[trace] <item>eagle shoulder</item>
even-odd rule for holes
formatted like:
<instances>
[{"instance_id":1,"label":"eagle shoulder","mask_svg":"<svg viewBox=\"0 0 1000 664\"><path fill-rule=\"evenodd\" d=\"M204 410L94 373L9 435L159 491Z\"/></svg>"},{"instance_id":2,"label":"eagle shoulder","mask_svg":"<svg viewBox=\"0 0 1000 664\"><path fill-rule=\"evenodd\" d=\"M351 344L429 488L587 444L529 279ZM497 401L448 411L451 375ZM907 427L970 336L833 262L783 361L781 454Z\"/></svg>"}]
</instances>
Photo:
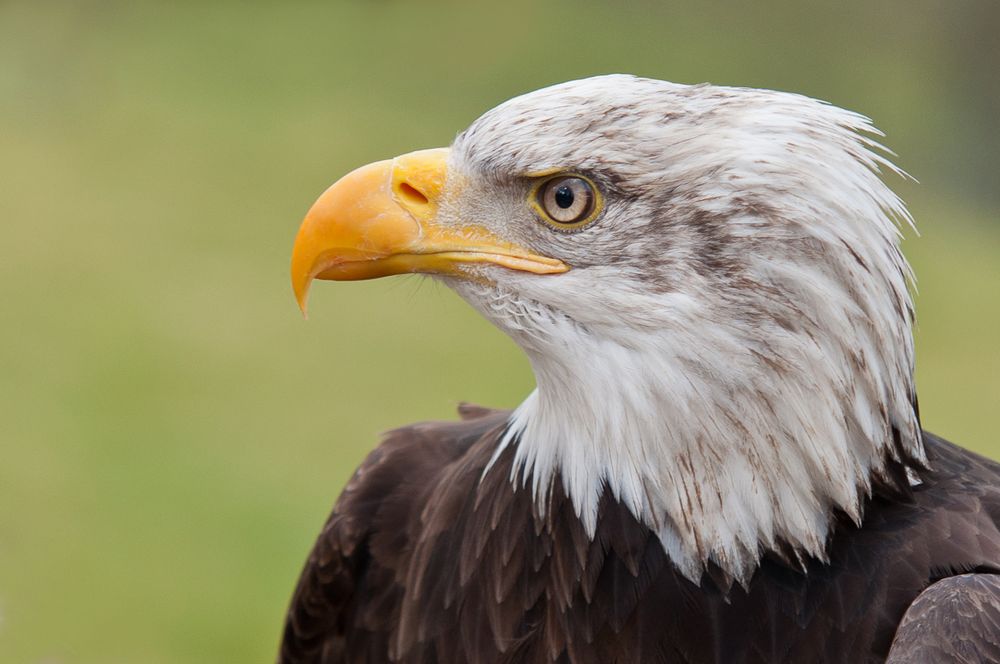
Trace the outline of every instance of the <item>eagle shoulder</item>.
<instances>
[{"instance_id":1,"label":"eagle shoulder","mask_svg":"<svg viewBox=\"0 0 1000 664\"><path fill-rule=\"evenodd\" d=\"M422 510L447 468L466 453L475 441L504 422L508 413L462 404L462 422L425 422L390 431L359 466L336 502L315 543L302 570L288 610L278 660L279 664L319 663L348 661L383 662L395 624L403 588L398 580L405 574L406 552L420 535Z\"/></svg>"},{"instance_id":2,"label":"eagle shoulder","mask_svg":"<svg viewBox=\"0 0 1000 664\"><path fill-rule=\"evenodd\" d=\"M932 664L994 662L1000 661L1000 574L964 574L946 578L930 586L919 595L908 608L897 631L886 664Z\"/></svg>"}]
</instances>

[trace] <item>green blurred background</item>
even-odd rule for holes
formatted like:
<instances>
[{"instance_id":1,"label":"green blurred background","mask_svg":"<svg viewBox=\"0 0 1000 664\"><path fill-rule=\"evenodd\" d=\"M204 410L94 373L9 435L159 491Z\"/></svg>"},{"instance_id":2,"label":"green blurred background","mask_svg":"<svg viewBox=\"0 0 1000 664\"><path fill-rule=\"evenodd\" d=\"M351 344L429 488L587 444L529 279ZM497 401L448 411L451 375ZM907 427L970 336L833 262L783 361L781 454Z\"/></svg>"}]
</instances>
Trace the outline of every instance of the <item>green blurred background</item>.
<instances>
[{"instance_id":1,"label":"green blurred background","mask_svg":"<svg viewBox=\"0 0 1000 664\"><path fill-rule=\"evenodd\" d=\"M900 164L924 184L893 182L916 216L923 237L908 233L905 248L919 275L918 319L919 383L925 426L980 451L1000 456L992 422L1000 407L1000 358L996 346L1000 307L1000 2L978 1L596 3L566 2L461 3L453 2L254 3L32 2L0 3L0 550L0 662L96 663L255 662L272 660L290 591L305 555L341 485L383 429L424 418L449 418L460 399L512 407L532 388L530 370L514 345L441 287L415 277L356 284L321 284L313 291L311 320L303 322L292 299L286 270L292 238L304 211L328 184L353 166L419 148L444 145L482 111L517 93L577 76L622 71L685 82L707 81L799 91L869 114L886 133Z\"/></svg>"}]
</instances>

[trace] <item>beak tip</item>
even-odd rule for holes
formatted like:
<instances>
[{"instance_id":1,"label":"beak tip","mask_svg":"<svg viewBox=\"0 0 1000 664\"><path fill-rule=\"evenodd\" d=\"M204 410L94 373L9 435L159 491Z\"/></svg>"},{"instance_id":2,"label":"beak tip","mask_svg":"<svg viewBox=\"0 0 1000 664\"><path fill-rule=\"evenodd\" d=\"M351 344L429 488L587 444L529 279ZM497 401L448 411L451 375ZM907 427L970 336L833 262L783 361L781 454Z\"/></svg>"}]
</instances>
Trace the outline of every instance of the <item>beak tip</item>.
<instances>
[{"instance_id":1,"label":"beak tip","mask_svg":"<svg viewBox=\"0 0 1000 664\"><path fill-rule=\"evenodd\" d=\"M301 289L295 287L295 298L304 320L308 320L308 285L307 285Z\"/></svg>"},{"instance_id":2,"label":"beak tip","mask_svg":"<svg viewBox=\"0 0 1000 664\"><path fill-rule=\"evenodd\" d=\"M295 299L304 319L308 320L308 298L312 277L310 274L300 275L298 271L293 268L292 279L292 288Z\"/></svg>"}]
</instances>

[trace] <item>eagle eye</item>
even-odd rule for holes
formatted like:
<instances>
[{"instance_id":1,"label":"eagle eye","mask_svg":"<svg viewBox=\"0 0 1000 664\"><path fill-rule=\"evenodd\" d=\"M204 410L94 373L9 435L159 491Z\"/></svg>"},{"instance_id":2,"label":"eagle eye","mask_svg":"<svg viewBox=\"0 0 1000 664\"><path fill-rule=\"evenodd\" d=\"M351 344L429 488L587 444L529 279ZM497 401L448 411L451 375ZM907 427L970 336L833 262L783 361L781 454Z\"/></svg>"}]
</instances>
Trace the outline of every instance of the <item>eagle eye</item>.
<instances>
[{"instance_id":1,"label":"eagle eye","mask_svg":"<svg viewBox=\"0 0 1000 664\"><path fill-rule=\"evenodd\" d=\"M578 175L559 175L543 181L535 188L533 205L545 220L560 229L577 228L591 222L599 210L600 198L593 184L587 179Z\"/></svg>"}]
</instances>

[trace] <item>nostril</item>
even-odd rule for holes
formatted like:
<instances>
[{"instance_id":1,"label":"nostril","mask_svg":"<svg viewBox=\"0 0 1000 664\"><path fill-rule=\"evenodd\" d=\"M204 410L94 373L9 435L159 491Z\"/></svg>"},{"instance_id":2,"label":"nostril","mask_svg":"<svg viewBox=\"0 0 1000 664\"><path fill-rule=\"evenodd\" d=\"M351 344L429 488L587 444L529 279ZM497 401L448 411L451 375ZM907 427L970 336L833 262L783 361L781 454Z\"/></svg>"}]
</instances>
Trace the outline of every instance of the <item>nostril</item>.
<instances>
[{"instance_id":1,"label":"nostril","mask_svg":"<svg viewBox=\"0 0 1000 664\"><path fill-rule=\"evenodd\" d=\"M428 204L428 199L424 194L414 187L406 182L403 182L399 184L398 193L401 197L412 203L419 204Z\"/></svg>"}]
</instances>

